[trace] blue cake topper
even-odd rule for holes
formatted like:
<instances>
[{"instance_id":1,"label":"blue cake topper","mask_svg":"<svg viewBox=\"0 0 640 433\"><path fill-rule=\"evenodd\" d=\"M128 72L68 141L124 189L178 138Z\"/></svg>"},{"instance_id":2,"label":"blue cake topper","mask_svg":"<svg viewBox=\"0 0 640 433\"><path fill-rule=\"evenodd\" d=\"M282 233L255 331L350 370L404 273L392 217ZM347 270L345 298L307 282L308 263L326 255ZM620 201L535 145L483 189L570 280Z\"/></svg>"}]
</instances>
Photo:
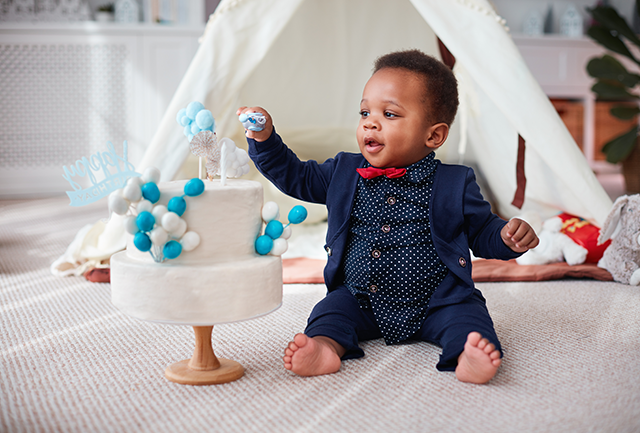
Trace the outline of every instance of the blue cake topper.
<instances>
[{"instance_id":1,"label":"blue cake topper","mask_svg":"<svg viewBox=\"0 0 640 433\"><path fill-rule=\"evenodd\" d=\"M128 178L142 176L135 171L134 167L127 159L128 143L124 140L123 147L123 156L118 156L112 143L108 142L106 152L96 152L88 157L83 157L69 167L63 165L63 178L68 180L74 191L65 191L71 201L70 206L83 206L97 201L118 189L124 187ZM91 181L91 186L84 188L73 179L77 177L81 178L86 177Z\"/></svg>"}]
</instances>

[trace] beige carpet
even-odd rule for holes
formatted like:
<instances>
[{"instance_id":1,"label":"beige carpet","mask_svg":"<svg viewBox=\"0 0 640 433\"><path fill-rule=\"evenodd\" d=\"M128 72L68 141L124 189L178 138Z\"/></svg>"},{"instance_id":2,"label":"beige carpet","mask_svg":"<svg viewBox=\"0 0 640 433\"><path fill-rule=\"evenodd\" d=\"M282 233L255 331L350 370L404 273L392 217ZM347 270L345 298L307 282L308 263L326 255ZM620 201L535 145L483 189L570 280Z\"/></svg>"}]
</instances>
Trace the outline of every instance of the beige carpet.
<instances>
[{"instance_id":1,"label":"beige carpet","mask_svg":"<svg viewBox=\"0 0 640 433\"><path fill-rule=\"evenodd\" d=\"M63 198L22 202L0 202L0 432L324 432L345 431L390 432L639 432L640 428L640 289L614 283L585 280L568 280L540 283L478 283L486 297L506 353L503 367L489 385L480 386L458 383L452 374L435 371L439 348L423 343L387 347L379 341L365 343L366 358L345 362L340 373L316 378L299 378L281 368L281 350L293 334L303 329L308 312L325 291L321 285L286 285L283 307L271 314L256 320L213 328L216 355L241 362L247 374L236 382L220 386L194 387L169 383L162 375L167 365L191 356L195 339L191 328L147 323L122 315L110 303L110 285L91 283L79 277L58 278L49 273L49 264L62 254L80 227L107 215L103 204L78 209L70 208Z\"/></svg>"}]
</instances>

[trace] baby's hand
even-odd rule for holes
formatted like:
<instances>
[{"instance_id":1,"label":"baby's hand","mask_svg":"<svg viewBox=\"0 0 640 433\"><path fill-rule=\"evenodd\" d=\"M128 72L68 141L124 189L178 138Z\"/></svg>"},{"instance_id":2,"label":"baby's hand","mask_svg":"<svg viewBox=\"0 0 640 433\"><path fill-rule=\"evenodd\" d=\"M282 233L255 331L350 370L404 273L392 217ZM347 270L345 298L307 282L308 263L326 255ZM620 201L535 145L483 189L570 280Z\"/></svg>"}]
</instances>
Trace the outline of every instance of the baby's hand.
<instances>
[{"instance_id":1,"label":"baby's hand","mask_svg":"<svg viewBox=\"0 0 640 433\"><path fill-rule=\"evenodd\" d=\"M501 236L504 243L514 251L520 253L525 252L530 249L534 248L538 245L539 240L533 228L526 222L517 218L513 218L505 225L501 231Z\"/></svg>"},{"instance_id":2,"label":"baby's hand","mask_svg":"<svg viewBox=\"0 0 640 433\"><path fill-rule=\"evenodd\" d=\"M260 107L245 107L243 106L238 109L236 113L239 116L244 113L260 113L265 116L266 120L263 128L261 131L257 131L249 130L245 129L245 133L247 137L255 140L261 142L267 140L270 136L273 128L272 119L268 112L264 108Z\"/></svg>"}]
</instances>

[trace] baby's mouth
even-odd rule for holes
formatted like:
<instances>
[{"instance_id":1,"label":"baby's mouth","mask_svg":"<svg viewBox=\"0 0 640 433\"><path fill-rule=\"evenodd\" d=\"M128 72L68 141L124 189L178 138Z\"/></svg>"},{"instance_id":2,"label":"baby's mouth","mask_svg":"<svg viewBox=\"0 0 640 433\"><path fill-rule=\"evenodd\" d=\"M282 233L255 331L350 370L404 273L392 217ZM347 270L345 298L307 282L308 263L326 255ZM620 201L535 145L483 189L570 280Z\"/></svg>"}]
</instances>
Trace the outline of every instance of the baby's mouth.
<instances>
[{"instance_id":1,"label":"baby's mouth","mask_svg":"<svg viewBox=\"0 0 640 433\"><path fill-rule=\"evenodd\" d=\"M375 153L381 150L384 146L384 145L371 138L367 138L364 140L365 148L369 153Z\"/></svg>"}]
</instances>

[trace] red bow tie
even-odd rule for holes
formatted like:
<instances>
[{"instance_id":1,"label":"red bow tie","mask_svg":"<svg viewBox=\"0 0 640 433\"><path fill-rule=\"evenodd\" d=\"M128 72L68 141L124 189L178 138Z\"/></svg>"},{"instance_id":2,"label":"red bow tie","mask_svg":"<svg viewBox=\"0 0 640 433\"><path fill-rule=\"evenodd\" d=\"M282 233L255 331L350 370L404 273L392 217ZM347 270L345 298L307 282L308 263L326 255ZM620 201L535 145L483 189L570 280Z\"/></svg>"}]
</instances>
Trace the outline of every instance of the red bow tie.
<instances>
[{"instance_id":1,"label":"red bow tie","mask_svg":"<svg viewBox=\"0 0 640 433\"><path fill-rule=\"evenodd\" d=\"M365 168L360 168L356 169L361 176L366 179L371 179L379 176L384 175L389 178L398 178L404 176L406 172L406 168L391 168L381 169L373 167L369 167Z\"/></svg>"}]
</instances>

